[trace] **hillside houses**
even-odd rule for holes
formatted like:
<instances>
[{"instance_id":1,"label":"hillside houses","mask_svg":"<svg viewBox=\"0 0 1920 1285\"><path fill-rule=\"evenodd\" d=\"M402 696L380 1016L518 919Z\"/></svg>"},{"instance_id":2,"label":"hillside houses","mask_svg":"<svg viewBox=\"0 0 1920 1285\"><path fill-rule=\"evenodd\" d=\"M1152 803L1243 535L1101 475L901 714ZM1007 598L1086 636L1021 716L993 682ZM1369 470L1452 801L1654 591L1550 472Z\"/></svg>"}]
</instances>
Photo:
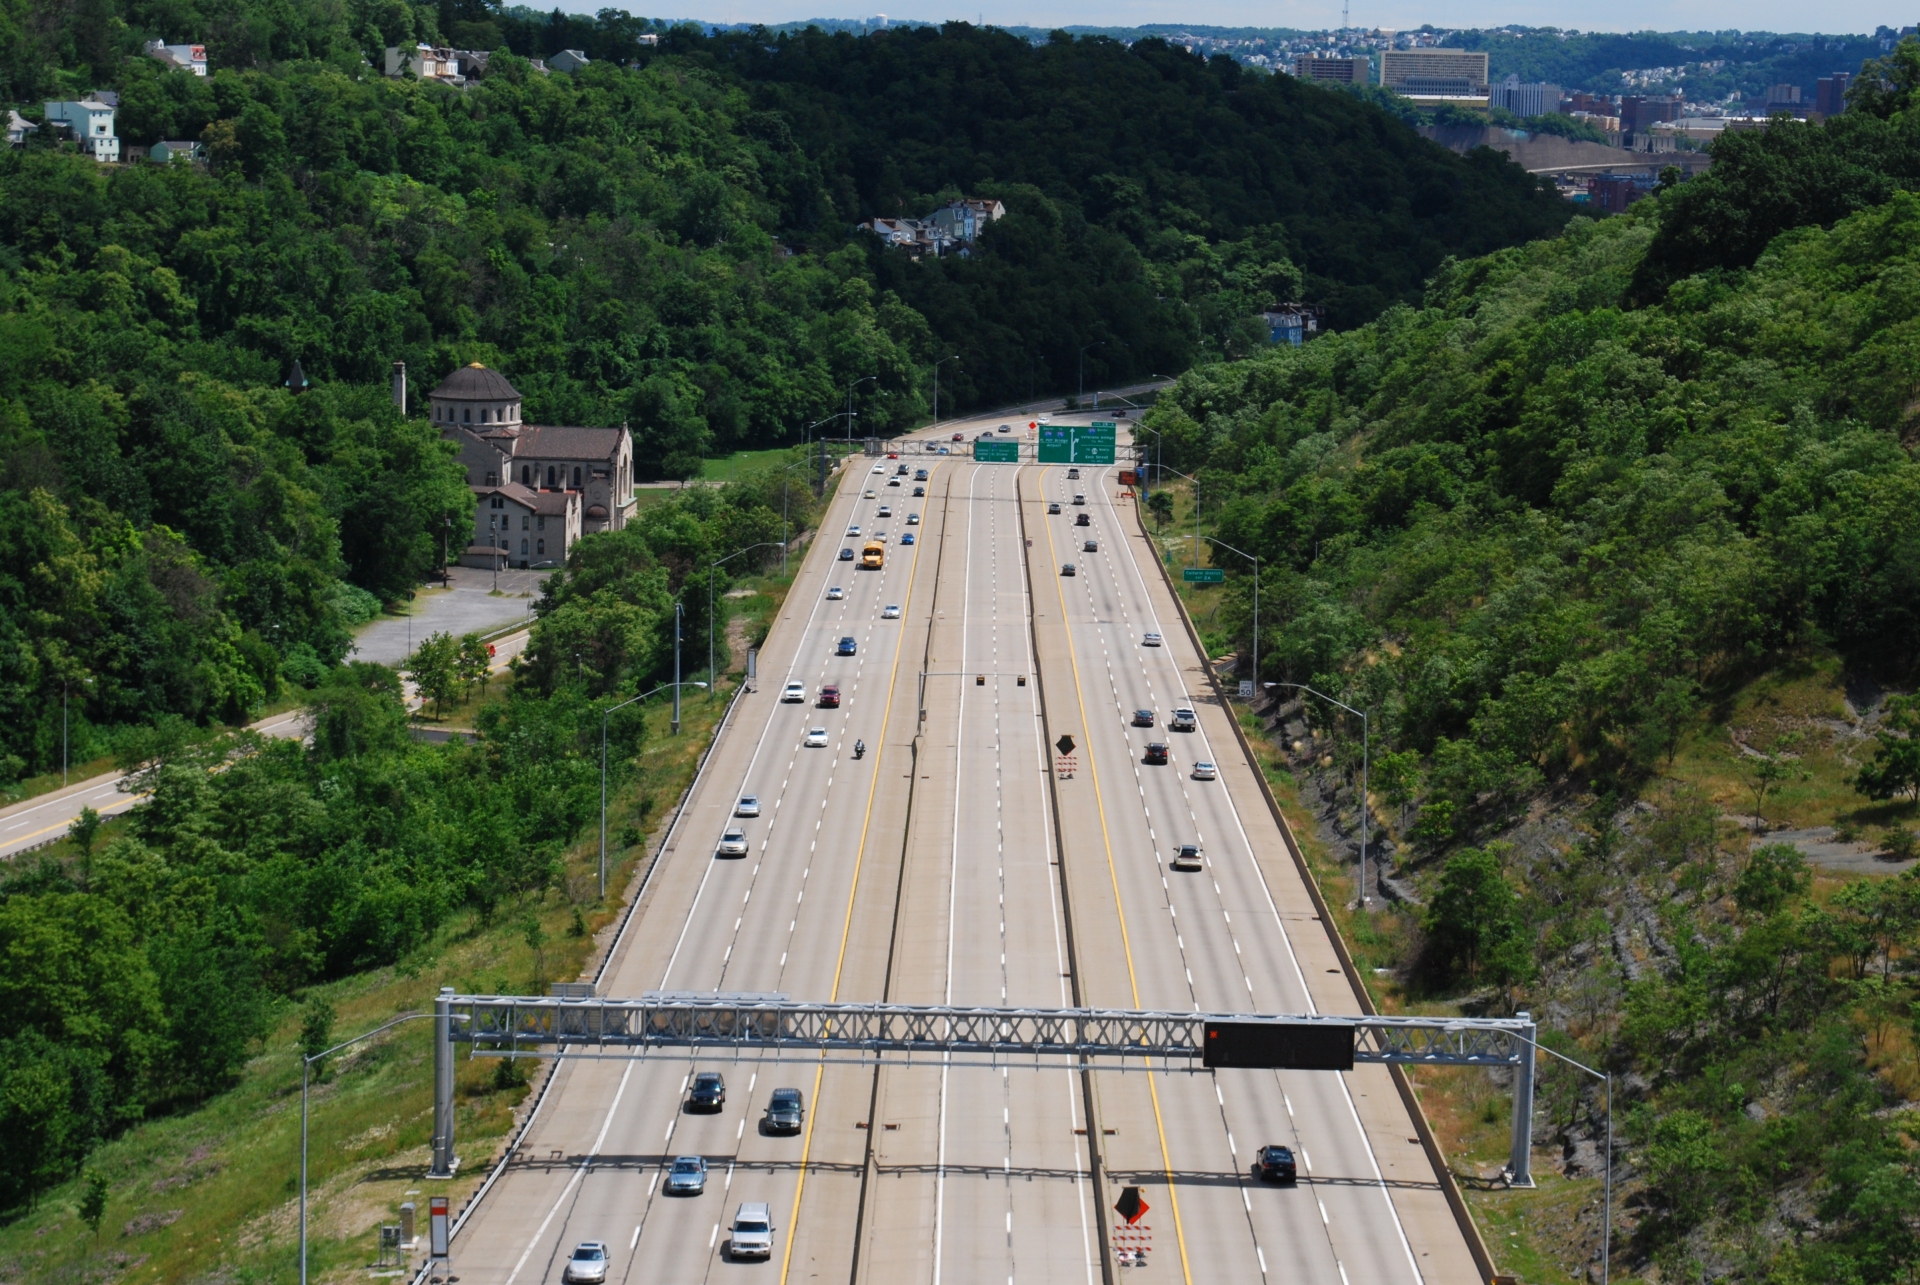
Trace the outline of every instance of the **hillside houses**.
<instances>
[{"instance_id":1,"label":"hillside houses","mask_svg":"<svg viewBox=\"0 0 1920 1285\"><path fill-rule=\"evenodd\" d=\"M922 218L873 218L857 225L858 229L879 237L888 245L907 250L916 257L926 254L937 256L950 252L967 253L989 224L1005 215L1005 206L997 200L962 199L950 202Z\"/></svg>"}]
</instances>

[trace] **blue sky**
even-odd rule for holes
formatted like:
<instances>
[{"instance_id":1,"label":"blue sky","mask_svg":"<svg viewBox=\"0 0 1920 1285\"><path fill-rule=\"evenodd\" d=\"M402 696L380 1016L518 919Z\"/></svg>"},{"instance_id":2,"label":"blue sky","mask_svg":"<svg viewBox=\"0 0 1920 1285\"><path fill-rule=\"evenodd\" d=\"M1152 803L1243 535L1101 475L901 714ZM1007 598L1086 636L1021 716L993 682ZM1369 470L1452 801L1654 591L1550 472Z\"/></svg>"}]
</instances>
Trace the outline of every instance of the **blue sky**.
<instances>
[{"instance_id":1,"label":"blue sky","mask_svg":"<svg viewBox=\"0 0 1920 1285\"><path fill-rule=\"evenodd\" d=\"M1602 5L1575 0L1355 0L1351 9L1354 24L1409 29L1429 22L1437 26L1492 26L1514 23L1594 30L1745 30L1806 31L1810 24L1829 33L1870 32L1879 25L1899 27L1916 21L1912 7L1844 0L1810 9L1803 3L1770 0L1618 0ZM960 18L1010 26L1129 25L1160 23L1236 26L1333 27L1340 23L1340 0L1213 0L1205 4L1167 3L1162 0L1032 0L1023 4L979 0L914 4L911 0L878 0L873 10L840 9L816 0L713 0L712 8L685 6L680 13L721 22L787 22L815 16L861 17L885 10L891 17L931 21ZM608 0L563 0L562 9L590 13Z\"/></svg>"}]
</instances>

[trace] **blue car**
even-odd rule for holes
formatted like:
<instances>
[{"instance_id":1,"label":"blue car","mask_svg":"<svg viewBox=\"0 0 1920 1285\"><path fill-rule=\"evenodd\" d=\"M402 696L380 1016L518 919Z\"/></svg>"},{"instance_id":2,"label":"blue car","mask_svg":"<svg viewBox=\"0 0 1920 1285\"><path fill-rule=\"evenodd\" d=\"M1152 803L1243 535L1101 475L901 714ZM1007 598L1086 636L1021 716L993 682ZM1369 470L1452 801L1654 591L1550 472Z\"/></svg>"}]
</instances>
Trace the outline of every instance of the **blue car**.
<instances>
[{"instance_id":1,"label":"blue car","mask_svg":"<svg viewBox=\"0 0 1920 1285\"><path fill-rule=\"evenodd\" d=\"M857 644L855 638L850 635L840 638L837 649L837 654L841 656L854 656L857 652Z\"/></svg>"},{"instance_id":2,"label":"blue car","mask_svg":"<svg viewBox=\"0 0 1920 1285\"><path fill-rule=\"evenodd\" d=\"M903 534L900 543L903 545L912 545L916 543L915 535L911 532Z\"/></svg>"},{"instance_id":3,"label":"blue car","mask_svg":"<svg viewBox=\"0 0 1920 1285\"><path fill-rule=\"evenodd\" d=\"M855 555L853 550L849 547L843 547L839 554L839 561L850 561L854 560Z\"/></svg>"}]
</instances>

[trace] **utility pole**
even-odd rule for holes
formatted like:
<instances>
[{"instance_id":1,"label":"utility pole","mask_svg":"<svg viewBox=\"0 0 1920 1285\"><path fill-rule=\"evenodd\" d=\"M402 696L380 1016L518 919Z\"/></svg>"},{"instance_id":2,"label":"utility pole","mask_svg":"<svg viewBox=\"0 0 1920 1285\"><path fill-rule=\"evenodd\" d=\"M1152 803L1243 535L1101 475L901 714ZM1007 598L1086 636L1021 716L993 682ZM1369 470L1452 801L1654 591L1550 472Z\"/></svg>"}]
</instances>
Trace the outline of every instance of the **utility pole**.
<instances>
[{"instance_id":1,"label":"utility pole","mask_svg":"<svg viewBox=\"0 0 1920 1285\"><path fill-rule=\"evenodd\" d=\"M1084 398L1084 354L1091 349L1104 345L1105 341L1095 341L1080 348L1078 356L1078 389L1076 404Z\"/></svg>"},{"instance_id":2,"label":"utility pole","mask_svg":"<svg viewBox=\"0 0 1920 1285\"><path fill-rule=\"evenodd\" d=\"M938 367L948 361L957 360L959 355L955 354L936 361L933 366L933 425L936 429L939 423L938 406L938 394L939 390L938 377Z\"/></svg>"},{"instance_id":3,"label":"utility pole","mask_svg":"<svg viewBox=\"0 0 1920 1285\"><path fill-rule=\"evenodd\" d=\"M679 734L681 723L681 646L683 633L681 604L677 598L675 604L673 706L671 720L671 730L674 735Z\"/></svg>"}]
</instances>

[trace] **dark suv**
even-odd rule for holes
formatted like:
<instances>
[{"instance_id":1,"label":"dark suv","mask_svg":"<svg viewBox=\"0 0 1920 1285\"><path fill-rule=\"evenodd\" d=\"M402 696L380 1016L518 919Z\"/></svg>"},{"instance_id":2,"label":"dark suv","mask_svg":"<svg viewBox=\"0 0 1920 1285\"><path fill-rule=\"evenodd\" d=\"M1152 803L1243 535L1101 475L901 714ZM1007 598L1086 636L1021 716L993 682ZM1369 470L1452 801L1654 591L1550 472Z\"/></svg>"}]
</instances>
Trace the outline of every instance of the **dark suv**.
<instances>
[{"instance_id":1,"label":"dark suv","mask_svg":"<svg viewBox=\"0 0 1920 1285\"><path fill-rule=\"evenodd\" d=\"M1168 746L1163 743L1154 742L1147 744L1143 762L1148 765L1165 765L1169 763Z\"/></svg>"},{"instance_id":2,"label":"dark suv","mask_svg":"<svg viewBox=\"0 0 1920 1285\"><path fill-rule=\"evenodd\" d=\"M764 1118L766 1132L777 1134L792 1134L800 1132L804 1122L804 1107L802 1092L796 1088L778 1088L773 1091Z\"/></svg>"},{"instance_id":3,"label":"dark suv","mask_svg":"<svg viewBox=\"0 0 1920 1285\"><path fill-rule=\"evenodd\" d=\"M686 1110L701 1112L720 1112L724 1107L726 1095L722 1074L716 1072L700 1072L695 1075L687 1097Z\"/></svg>"},{"instance_id":4,"label":"dark suv","mask_svg":"<svg viewBox=\"0 0 1920 1285\"><path fill-rule=\"evenodd\" d=\"M1288 1147L1277 1145L1261 1147L1255 1167L1260 1178L1265 1181L1294 1182L1297 1176L1295 1157Z\"/></svg>"}]
</instances>

